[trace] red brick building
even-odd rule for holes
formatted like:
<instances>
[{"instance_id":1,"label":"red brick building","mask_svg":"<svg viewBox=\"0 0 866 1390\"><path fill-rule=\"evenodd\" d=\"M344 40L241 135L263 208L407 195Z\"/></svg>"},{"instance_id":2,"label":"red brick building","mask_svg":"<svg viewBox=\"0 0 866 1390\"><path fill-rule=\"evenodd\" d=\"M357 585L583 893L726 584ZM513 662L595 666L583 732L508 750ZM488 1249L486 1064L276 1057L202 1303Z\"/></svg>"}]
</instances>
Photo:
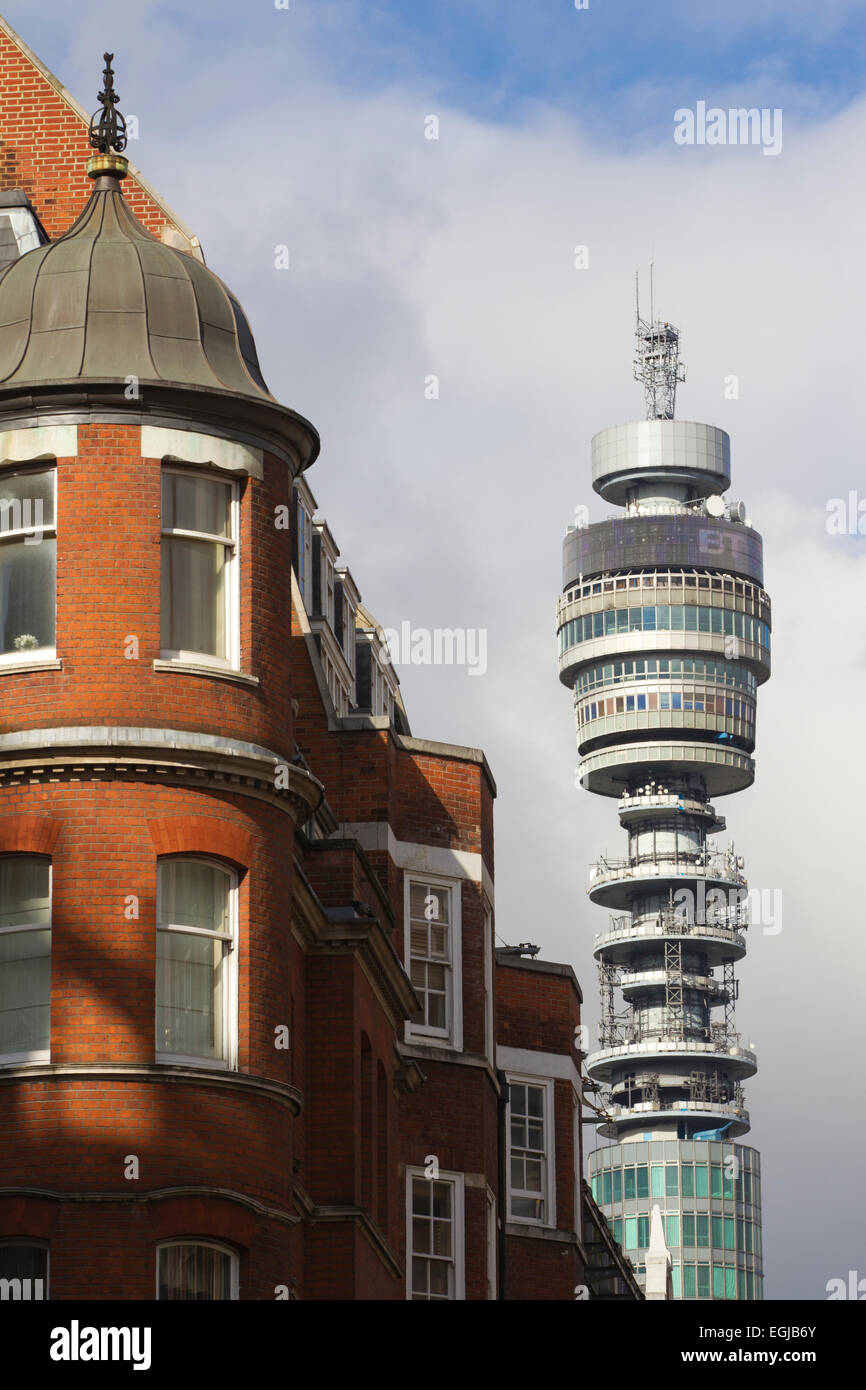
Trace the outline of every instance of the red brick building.
<instances>
[{"instance_id":1,"label":"red brick building","mask_svg":"<svg viewBox=\"0 0 866 1390\"><path fill-rule=\"evenodd\" d=\"M480 751L413 738L382 632L364 606L303 476L320 450L314 426L269 395L242 308L205 264L198 242L118 153L89 147L85 114L4 23L0 24L0 675L0 1286L3 1297L260 1299L557 1298L637 1295L635 1282L582 1188L579 989L570 968L494 951L493 778Z\"/></svg>"}]
</instances>

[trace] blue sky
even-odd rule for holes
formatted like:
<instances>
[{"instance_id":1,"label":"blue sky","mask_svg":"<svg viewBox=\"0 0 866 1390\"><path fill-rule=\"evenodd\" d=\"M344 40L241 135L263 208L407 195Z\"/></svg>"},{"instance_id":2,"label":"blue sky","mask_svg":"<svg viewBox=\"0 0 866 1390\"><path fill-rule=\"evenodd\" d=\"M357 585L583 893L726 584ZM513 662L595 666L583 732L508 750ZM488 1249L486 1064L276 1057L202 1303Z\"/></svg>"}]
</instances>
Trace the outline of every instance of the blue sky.
<instances>
[{"instance_id":1,"label":"blue sky","mask_svg":"<svg viewBox=\"0 0 866 1390\"><path fill-rule=\"evenodd\" d=\"M160 71L173 78L173 88L161 84L161 99L177 114L183 110L184 72L222 58L233 45L240 75L255 82L244 86L245 101L265 100L287 75L278 58L292 66L294 39L302 35L305 68L313 63L348 91L370 92L409 82L435 99L489 122L521 122L538 102L577 117L602 145L627 147L660 137L669 128L671 107L701 98L722 104L732 90L757 107L785 104L787 120L795 121L838 111L863 91L866 61L866 11L857 0L828 0L820 6L800 0L735 0L707 5L706 0L589 0L589 10L576 11L571 0L474 0L470 3L387 0L377 5L341 0L290 0L290 9L275 16L272 0L216 0L191 10L170 0L146 0L132 7L99 1L71 6L56 0L34 6L31 0L6 0L2 12L53 69L70 77L82 55L76 40L86 26L120 54L125 37L149 30L161 58Z\"/></svg>"}]
</instances>

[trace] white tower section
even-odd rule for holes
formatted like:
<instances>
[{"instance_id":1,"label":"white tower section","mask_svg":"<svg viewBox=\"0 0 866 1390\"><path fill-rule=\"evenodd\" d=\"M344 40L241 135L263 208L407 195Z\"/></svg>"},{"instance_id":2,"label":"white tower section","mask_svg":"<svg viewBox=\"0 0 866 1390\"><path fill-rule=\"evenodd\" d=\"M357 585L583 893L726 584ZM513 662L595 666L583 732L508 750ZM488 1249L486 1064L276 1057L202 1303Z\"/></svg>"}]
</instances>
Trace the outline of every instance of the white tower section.
<instances>
[{"instance_id":1,"label":"white tower section","mask_svg":"<svg viewBox=\"0 0 866 1390\"><path fill-rule=\"evenodd\" d=\"M587 1059L587 1072L601 1086L609 1118L600 1133L614 1142L589 1158L593 1192L623 1248L644 1276L653 1205L662 1214L675 1298L762 1298L759 1154L736 1140L751 1128L742 1083L756 1072L757 1059L735 1028L736 964L746 955L747 889L743 862L731 842L720 847L712 838L726 828L711 799L737 792L753 782L757 689L770 675L770 601L763 588L761 537L744 519L744 507L722 499L730 483L730 440L718 427L671 419L676 381L682 379L676 355L666 363L655 328L638 320L638 347L652 358L642 379L656 415L646 421L604 429L592 439L593 488L606 502L625 509L622 517L568 532L564 545L564 588L557 609L560 678L574 693L581 786L616 800L628 850L622 856L600 858L590 873L589 897L612 914L594 943L603 1001L599 1049Z\"/></svg>"}]
</instances>

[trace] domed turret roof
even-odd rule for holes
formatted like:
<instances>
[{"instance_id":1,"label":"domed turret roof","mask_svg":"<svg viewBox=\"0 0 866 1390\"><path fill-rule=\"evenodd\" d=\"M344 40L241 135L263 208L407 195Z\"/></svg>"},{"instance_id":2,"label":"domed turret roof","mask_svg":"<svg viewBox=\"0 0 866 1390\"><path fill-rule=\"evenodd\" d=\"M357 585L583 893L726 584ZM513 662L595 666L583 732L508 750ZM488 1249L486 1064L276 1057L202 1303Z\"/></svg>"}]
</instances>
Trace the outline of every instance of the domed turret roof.
<instances>
[{"instance_id":1,"label":"domed turret roof","mask_svg":"<svg viewBox=\"0 0 866 1390\"><path fill-rule=\"evenodd\" d=\"M86 166L95 188L80 217L58 241L33 249L0 271L0 415L20 417L83 406L99 412L136 412L182 423L204 420L288 452L298 470L307 467L319 453L319 438L311 423L273 398L262 378L252 334L242 308L225 284L199 260L158 240L135 217L120 188L129 166L121 154L128 140L113 83L112 54L107 53L100 113L90 123L90 144L96 152Z\"/></svg>"},{"instance_id":2,"label":"domed turret roof","mask_svg":"<svg viewBox=\"0 0 866 1390\"><path fill-rule=\"evenodd\" d=\"M60 240L29 252L0 272L0 390L60 382L138 379L141 384L162 382L236 393L269 402L274 401L262 377L250 328L240 304L220 279L198 260L159 241L135 218L114 175L98 177L90 199L78 220Z\"/></svg>"}]
</instances>

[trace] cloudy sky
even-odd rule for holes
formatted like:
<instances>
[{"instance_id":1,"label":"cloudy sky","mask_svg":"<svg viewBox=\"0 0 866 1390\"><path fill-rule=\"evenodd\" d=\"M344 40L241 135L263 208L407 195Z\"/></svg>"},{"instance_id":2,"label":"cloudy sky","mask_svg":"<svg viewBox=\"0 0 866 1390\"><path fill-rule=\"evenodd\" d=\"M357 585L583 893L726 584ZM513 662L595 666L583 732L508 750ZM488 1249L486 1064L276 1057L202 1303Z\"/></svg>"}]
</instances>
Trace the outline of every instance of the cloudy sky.
<instances>
[{"instance_id":1,"label":"cloudy sky","mask_svg":"<svg viewBox=\"0 0 866 1390\"><path fill-rule=\"evenodd\" d=\"M762 1068L746 1089L754 1143L763 1153L766 1296L820 1300L831 1277L866 1276L863 1204L866 924L860 880L866 654L866 537L827 533L827 502L857 493L865 526L862 243L866 226L866 17L856 0L745 0L695 6L693 0L594 0L581 12L568 0L358 4L317 0L127 4L95 0L2 0L3 14L88 109L95 107L105 47L113 49L122 109L140 120L130 156L201 240L208 261L245 303L271 390L319 426L324 450L308 479L366 601L383 624L487 629L488 673L410 666L399 671L415 735L484 747L497 779L497 932L506 941L531 940L578 972L592 1029L598 1016L591 944L605 917L586 902L587 867L599 851L623 849L613 803L575 789L571 696L557 681L554 628L563 532L580 504L599 520L608 510L590 491L590 436L601 427L642 417L642 394L631 378L634 270L655 260L657 308L681 328L688 377L678 396L678 416L720 425L731 434L733 486L765 540L766 582L774 602L774 677L759 695L757 783L720 807L755 888L782 894L781 931L755 930L741 974L740 1025ZM759 146L679 146L673 139L675 110L699 103L782 110L782 151L768 157ZM439 400L425 399L425 377L439 377ZM289 246L289 271L274 268L279 245ZM727 376L739 378L739 399L725 399ZM575 246L588 247L588 267L575 269Z\"/></svg>"}]
</instances>

